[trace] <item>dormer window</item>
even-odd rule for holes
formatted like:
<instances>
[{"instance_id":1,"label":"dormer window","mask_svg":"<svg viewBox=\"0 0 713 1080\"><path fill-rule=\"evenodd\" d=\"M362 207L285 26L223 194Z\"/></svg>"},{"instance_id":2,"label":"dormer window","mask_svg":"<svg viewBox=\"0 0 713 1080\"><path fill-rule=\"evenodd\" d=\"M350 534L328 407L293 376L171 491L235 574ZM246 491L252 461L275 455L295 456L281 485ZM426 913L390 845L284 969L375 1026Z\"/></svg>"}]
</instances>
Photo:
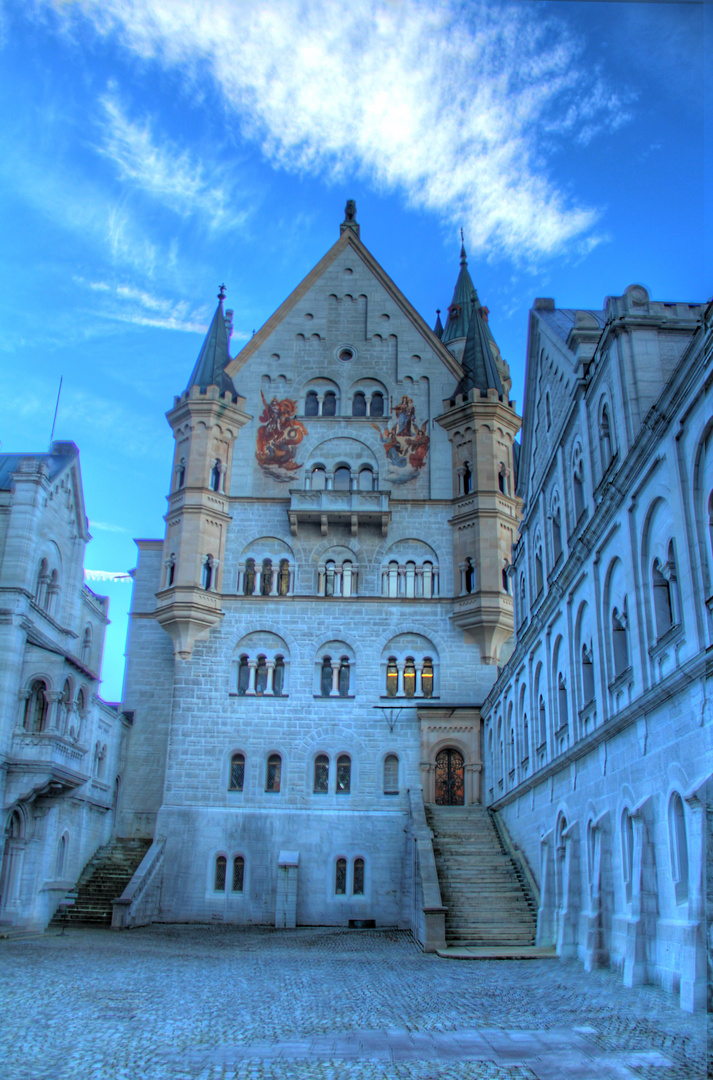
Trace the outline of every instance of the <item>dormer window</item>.
<instances>
[{"instance_id":1,"label":"dormer window","mask_svg":"<svg viewBox=\"0 0 713 1080\"><path fill-rule=\"evenodd\" d=\"M449 320L456 320L460 315L462 310L460 305L454 304L449 307L448 312L448 316Z\"/></svg>"}]
</instances>

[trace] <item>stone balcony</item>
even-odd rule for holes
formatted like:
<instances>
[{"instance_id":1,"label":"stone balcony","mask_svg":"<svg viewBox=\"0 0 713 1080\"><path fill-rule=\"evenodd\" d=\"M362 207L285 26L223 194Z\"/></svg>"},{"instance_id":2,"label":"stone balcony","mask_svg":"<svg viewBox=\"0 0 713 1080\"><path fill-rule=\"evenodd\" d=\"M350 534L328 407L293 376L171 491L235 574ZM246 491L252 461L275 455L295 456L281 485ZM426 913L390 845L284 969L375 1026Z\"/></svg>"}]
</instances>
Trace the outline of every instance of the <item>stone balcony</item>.
<instances>
[{"instance_id":1,"label":"stone balcony","mask_svg":"<svg viewBox=\"0 0 713 1080\"><path fill-rule=\"evenodd\" d=\"M25 792L31 789L37 793L52 791L59 794L61 790L72 790L87 781L88 775L86 768L88 753L87 748L56 732L31 733L21 729L14 733L7 761L8 781L8 798L11 789Z\"/></svg>"},{"instance_id":2,"label":"stone balcony","mask_svg":"<svg viewBox=\"0 0 713 1080\"><path fill-rule=\"evenodd\" d=\"M349 525L353 536L357 535L360 526L380 527L383 536L387 535L391 517L389 506L390 491L330 490L316 490L290 489L290 506L288 512L291 534L297 536L300 522L319 525L322 536L328 535L329 525Z\"/></svg>"}]
</instances>

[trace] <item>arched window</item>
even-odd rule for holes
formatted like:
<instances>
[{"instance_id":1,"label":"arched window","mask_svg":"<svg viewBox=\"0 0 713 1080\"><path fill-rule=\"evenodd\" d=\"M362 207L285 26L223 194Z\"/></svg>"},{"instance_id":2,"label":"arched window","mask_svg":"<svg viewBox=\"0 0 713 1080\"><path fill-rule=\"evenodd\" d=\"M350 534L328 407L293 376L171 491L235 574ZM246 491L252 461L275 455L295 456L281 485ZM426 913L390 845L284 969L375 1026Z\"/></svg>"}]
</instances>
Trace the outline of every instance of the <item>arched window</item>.
<instances>
[{"instance_id":1,"label":"arched window","mask_svg":"<svg viewBox=\"0 0 713 1080\"><path fill-rule=\"evenodd\" d=\"M205 590L210 590L213 582L213 557L209 553L206 557L203 563L202 572L202 585Z\"/></svg>"},{"instance_id":2,"label":"arched window","mask_svg":"<svg viewBox=\"0 0 713 1080\"><path fill-rule=\"evenodd\" d=\"M354 394L352 401L352 415L358 417L365 417L367 413L365 393L359 391Z\"/></svg>"},{"instance_id":3,"label":"arched window","mask_svg":"<svg viewBox=\"0 0 713 1080\"><path fill-rule=\"evenodd\" d=\"M369 466L365 466L360 469L358 477L358 489L361 491L372 491L374 488L374 476L373 471Z\"/></svg>"},{"instance_id":4,"label":"arched window","mask_svg":"<svg viewBox=\"0 0 713 1080\"><path fill-rule=\"evenodd\" d=\"M314 391L309 391L306 396L305 405L305 416L317 416L319 413L319 405L318 394Z\"/></svg>"},{"instance_id":5,"label":"arched window","mask_svg":"<svg viewBox=\"0 0 713 1080\"><path fill-rule=\"evenodd\" d=\"M176 470L176 488L180 489L184 486L186 473L185 465L185 461L183 458L179 463Z\"/></svg>"},{"instance_id":6,"label":"arched window","mask_svg":"<svg viewBox=\"0 0 713 1080\"><path fill-rule=\"evenodd\" d=\"M582 703L584 707L594 699L594 680L593 657L592 650L583 644L581 654L582 695Z\"/></svg>"},{"instance_id":7,"label":"arched window","mask_svg":"<svg viewBox=\"0 0 713 1080\"><path fill-rule=\"evenodd\" d=\"M51 573L47 589L47 593L46 610L49 615L56 616L57 610L59 591L59 576L58 572L55 568Z\"/></svg>"},{"instance_id":8,"label":"arched window","mask_svg":"<svg viewBox=\"0 0 713 1080\"><path fill-rule=\"evenodd\" d=\"M565 680L561 672L558 675L558 703L559 725L560 730L568 724L568 712L567 693Z\"/></svg>"},{"instance_id":9,"label":"arched window","mask_svg":"<svg viewBox=\"0 0 713 1080\"><path fill-rule=\"evenodd\" d=\"M322 416L336 416L336 402L337 404L336 394L332 391L327 391L324 395L322 405Z\"/></svg>"},{"instance_id":10,"label":"arched window","mask_svg":"<svg viewBox=\"0 0 713 1080\"><path fill-rule=\"evenodd\" d=\"M612 439L608 405L605 404L602 408L600 416L599 432L600 440L601 470L605 472L611 461L613 455L612 450Z\"/></svg>"},{"instance_id":11,"label":"arched window","mask_svg":"<svg viewBox=\"0 0 713 1080\"><path fill-rule=\"evenodd\" d=\"M275 656L275 663L273 675L273 690L274 696L282 696L283 692L284 684L285 665L284 658L280 655Z\"/></svg>"},{"instance_id":12,"label":"arched window","mask_svg":"<svg viewBox=\"0 0 713 1080\"><path fill-rule=\"evenodd\" d=\"M407 598L413 598L415 594L416 569L415 562L409 560L405 565L405 594Z\"/></svg>"},{"instance_id":13,"label":"arched window","mask_svg":"<svg viewBox=\"0 0 713 1080\"><path fill-rule=\"evenodd\" d=\"M70 729L70 735L78 741L82 733L82 727L86 712L86 700L84 690L80 689L77 695L76 702L76 716L77 714L76 727L73 724Z\"/></svg>"},{"instance_id":14,"label":"arched window","mask_svg":"<svg viewBox=\"0 0 713 1080\"><path fill-rule=\"evenodd\" d=\"M329 769L329 760L328 756L324 754L320 754L315 758L314 769L314 780L313 789L314 793L328 793Z\"/></svg>"},{"instance_id":15,"label":"arched window","mask_svg":"<svg viewBox=\"0 0 713 1080\"><path fill-rule=\"evenodd\" d=\"M425 657L423 662L422 675L422 692L424 697L429 698L433 697L434 674L433 660L429 657Z\"/></svg>"},{"instance_id":16,"label":"arched window","mask_svg":"<svg viewBox=\"0 0 713 1080\"><path fill-rule=\"evenodd\" d=\"M529 725L526 712L523 716L523 734L522 763L525 764L529 758Z\"/></svg>"},{"instance_id":17,"label":"arched window","mask_svg":"<svg viewBox=\"0 0 713 1080\"><path fill-rule=\"evenodd\" d=\"M396 697L398 688L398 671L397 662L395 657L389 657L387 661L386 686L386 695L389 697Z\"/></svg>"},{"instance_id":18,"label":"arched window","mask_svg":"<svg viewBox=\"0 0 713 1080\"><path fill-rule=\"evenodd\" d=\"M44 558L40 561L35 592L35 600L36 604L44 609L47 607L47 590L50 579L48 561Z\"/></svg>"},{"instance_id":19,"label":"arched window","mask_svg":"<svg viewBox=\"0 0 713 1080\"><path fill-rule=\"evenodd\" d=\"M326 486L326 469L322 466L315 466L312 471L311 476L311 490L325 490Z\"/></svg>"},{"instance_id":20,"label":"arched window","mask_svg":"<svg viewBox=\"0 0 713 1080\"><path fill-rule=\"evenodd\" d=\"M166 570L166 587L170 587L174 585L175 578L176 560L175 553L171 553L167 561Z\"/></svg>"},{"instance_id":21,"label":"arched window","mask_svg":"<svg viewBox=\"0 0 713 1080\"><path fill-rule=\"evenodd\" d=\"M62 695L58 704L58 712L57 725L59 732L63 735L67 734L68 723L71 706L71 685L68 679L66 680L63 688Z\"/></svg>"},{"instance_id":22,"label":"arched window","mask_svg":"<svg viewBox=\"0 0 713 1080\"><path fill-rule=\"evenodd\" d=\"M334 490L350 490L351 476L350 468L344 464L336 468L334 474Z\"/></svg>"},{"instance_id":23,"label":"arched window","mask_svg":"<svg viewBox=\"0 0 713 1080\"><path fill-rule=\"evenodd\" d=\"M423 565L423 596L425 599L429 599L433 597L433 588L434 582L433 563L427 560Z\"/></svg>"},{"instance_id":24,"label":"arched window","mask_svg":"<svg viewBox=\"0 0 713 1080\"><path fill-rule=\"evenodd\" d=\"M232 893L242 893L244 885L244 873L245 861L243 856L238 855L233 858Z\"/></svg>"},{"instance_id":25,"label":"arched window","mask_svg":"<svg viewBox=\"0 0 713 1080\"><path fill-rule=\"evenodd\" d=\"M385 795L399 795L399 758L394 754L389 754L384 758L383 773L383 791Z\"/></svg>"},{"instance_id":26,"label":"arched window","mask_svg":"<svg viewBox=\"0 0 713 1080\"><path fill-rule=\"evenodd\" d=\"M575 524L579 521L585 509L583 460L581 448L578 443L574 449L572 463L572 481Z\"/></svg>"},{"instance_id":27,"label":"arched window","mask_svg":"<svg viewBox=\"0 0 713 1080\"><path fill-rule=\"evenodd\" d=\"M326 697L331 696L332 684L332 668L331 657L324 656L322 663L320 682L320 690L321 696Z\"/></svg>"},{"instance_id":28,"label":"arched window","mask_svg":"<svg viewBox=\"0 0 713 1080\"><path fill-rule=\"evenodd\" d=\"M508 494L507 472L504 463L501 463L498 474L498 485L499 491L503 494Z\"/></svg>"},{"instance_id":29,"label":"arched window","mask_svg":"<svg viewBox=\"0 0 713 1080\"><path fill-rule=\"evenodd\" d=\"M415 662L413 657L407 657L405 661L403 677L404 693L406 697L414 697L416 689L416 671Z\"/></svg>"},{"instance_id":30,"label":"arched window","mask_svg":"<svg viewBox=\"0 0 713 1080\"><path fill-rule=\"evenodd\" d=\"M622 873L627 904L631 902L632 896L633 872L633 850L634 844L632 819L628 809L624 809L621 818L621 839Z\"/></svg>"},{"instance_id":31,"label":"arched window","mask_svg":"<svg viewBox=\"0 0 713 1080\"><path fill-rule=\"evenodd\" d=\"M241 655L239 659L237 689L238 695L243 695L247 692L249 685L249 675L250 673L248 659L248 655Z\"/></svg>"},{"instance_id":32,"label":"arched window","mask_svg":"<svg viewBox=\"0 0 713 1080\"><path fill-rule=\"evenodd\" d=\"M282 559L279 564L278 581L278 595L283 596L288 595L290 582L290 578L289 561L286 559Z\"/></svg>"},{"instance_id":33,"label":"arched window","mask_svg":"<svg viewBox=\"0 0 713 1080\"><path fill-rule=\"evenodd\" d=\"M652 571L652 579L653 597L657 639L662 638L673 625L673 615L669 582L661 571L661 562L657 559L653 564Z\"/></svg>"},{"instance_id":34,"label":"arched window","mask_svg":"<svg viewBox=\"0 0 713 1080\"><path fill-rule=\"evenodd\" d=\"M328 560L325 565L325 596L333 596L335 592L335 562L332 560Z\"/></svg>"},{"instance_id":35,"label":"arched window","mask_svg":"<svg viewBox=\"0 0 713 1080\"><path fill-rule=\"evenodd\" d=\"M394 561L391 561L388 566L388 594L389 598L395 598L398 594L398 562Z\"/></svg>"},{"instance_id":36,"label":"arched window","mask_svg":"<svg viewBox=\"0 0 713 1080\"><path fill-rule=\"evenodd\" d=\"M229 784L229 790L234 791L242 792L244 784L245 757L242 753L238 753L231 756Z\"/></svg>"},{"instance_id":37,"label":"arched window","mask_svg":"<svg viewBox=\"0 0 713 1080\"><path fill-rule=\"evenodd\" d=\"M543 571L542 548L538 546L535 552L535 572L536 598L540 595L543 589L544 583Z\"/></svg>"},{"instance_id":38,"label":"arched window","mask_svg":"<svg viewBox=\"0 0 713 1080\"><path fill-rule=\"evenodd\" d=\"M266 791L277 793L280 791L281 777L281 758L279 754L273 754L268 757L267 765L266 786Z\"/></svg>"},{"instance_id":39,"label":"arched window","mask_svg":"<svg viewBox=\"0 0 713 1080\"><path fill-rule=\"evenodd\" d=\"M375 391L372 395L370 403L370 417L382 417L384 414L384 399L383 394L379 391Z\"/></svg>"},{"instance_id":40,"label":"arched window","mask_svg":"<svg viewBox=\"0 0 713 1080\"><path fill-rule=\"evenodd\" d=\"M351 776L351 759L349 755L343 754L337 758L337 769L336 794L346 794L350 793Z\"/></svg>"},{"instance_id":41,"label":"arched window","mask_svg":"<svg viewBox=\"0 0 713 1080\"><path fill-rule=\"evenodd\" d=\"M546 712L545 707L544 697L540 695L538 704L539 724L539 736L540 748L546 744L547 738Z\"/></svg>"},{"instance_id":42,"label":"arched window","mask_svg":"<svg viewBox=\"0 0 713 1080\"><path fill-rule=\"evenodd\" d=\"M685 812L682 798L678 792L673 792L669 804L669 842L672 879L675 887L676 902L681 903L688 899L688 857Z\"/></svg>"},{"instance_id":43,"label":"arched window","mask_svg":"<svg viewBox=\"0 0 713 1080\"><path fill-rule=\"evenodd\" d=\"M338 858L336 862L335 885L335 895L346 895L347 862L345 858Z\"/></svg>"},{"instance_id":44,"label":"arched window","mask_svg":"<svg viewBox=\"0 0 713 1080\"><path fill-rule=\"evenodd\" d=\"M47 720L48 706L47 689L44 682L37 680L32 684L31 691L26 703L24 726L28 732L39 733L44 732Z\"/></svg>"},{"instance_id":45,"label":"arched window","mask_svg":"<svg viewBox=\"0 0 713 1080\"><path fill-rule=\"evenodd\" d=\"M465 570L464 574L465 582L465 593L470 594L474 591L475 581L475 575L473 563L470 557L468 557L465 562Z\"/></svg>"},{"instance_id":46,"label":"arched window","mask_svg":"<svg viewBox=\"0 0 713 1080\"><path fill-rule=\"evenodd\" d=\"M264 695L267 685L267 679L268 671L266 659L264 655L257 656L257 662L255 684L255 691L256 695Z\"/></svg>"},{"instance_id":47,"label":"arched window","mask_svg":"<svg viewBox=\"0 0 713 1080\"><path fill-rule=\"evenodd\" d=\"M549 432L552 422L551 408L551 404L549 391L548 390L545 397L546 419L546 427Z\"/></svg>"},{"instance_id":48,"label":"arched window","mask_svg":"<svg viewBox=\"0 0 713 1080\"><path fill-rule=\"evenodd\" d=\"M355 858L353 866L353 883L352 894L356 896L364 894L364 874L365 864L363 858Z\"/></svg>"},{"instance_id":49,"label":"arched window","mask_svg":"<svg viewBox=\"0 0 713 1080\"><path fill-rule=\"evenodd\" d=\"M508 564L506 561L503 566L501 571L501 575L502 587L504 592L509 593L509 569Z\"/></svg>"},{"instance_id":50,"label":"arched window","mask_svg":"<svg viewBox=\"0 0 713 1080\"><path fill-rule=\"evenodd\" d=\"M227 860L225 856L220 855L216 859L215 863L214 886L214 891L219 892L225 892L226 882Z\"/></svg>"},{"instance_id":51,"label":"arched window","mask_svg":"<svg viewBox=\"0 0 713 1080\"><path fill-rule=\"evenodd\" d=\"M262 563L261 582L260 591L262 596L268 596L272 593L273 577L273 573L272 560L269 558L263 558Z\"/></svg>"},{"instance_id":52,"label":"arched window","mask_svg":"<svg viewBox=\"0 0 713 1080\"><path fill-rule=\"evenodd\" d=\"M62 835L59 841L57 849L55 875L57 879L61 879L64 876L66 857L67 842L66 835Z\"/></svg>"},{"instance_id":53,"label":"arched window","mask_svg":"<svg viewBox=\"0 0 713 1080\"><path fill-rule=\"evenodd\" d=\"M219 458L217 459L211 470L210 486L213 491L218 492L221 488L221 482L222 464Z\"/></svg>"},{"instance_id":54,"label":"arched window","mask_svg":"<svg viewBox=\"0 0 713 1080\"><path fill-rule=\"evenodd\" d=\"M552 510L552 539L553 563L556 563L562 553L562 543L561 520L559 501L553 501Z\"/></svg>"},{"instance_id":55,"label":"arched window","mask_svg":"<svg viewBox=\"0 0 713 1080\"><path fill-rule=\"evenodd\" d=\"M462 478L463 494L466 495L472 493L472 486L473 478L469 462L464 463Z\"/></svg>"},{"instance_id":56,"label":"arched window","mask_svg":"<svg viewBox=\"0 0 713 1080\"><path fill-rule=\"evenodd\" d=\"M90 625L87 625L84 630L82 641L82 649L81 654L82 662L86 665L90 664L92 648L92 629Z\"/></svg>"},{"instance_id":57,"label":"arched window","mask_svg":"<svg viewBox=\"0 0 713 1080\"><path fill-rule=\"evenodd\" d=\"M254 558L248 558L245 565L244 582L244 595L253 595L255 590L256 574L256 566Z\"/></svg>"},{"instance_id":58,"label":"arched window","mask_svg":"<svg viewBox=\"0 0 713 1080\"><path fill-rule=\"evenodd\" d=\"M628 667L627 619L625 607L621 614L616 607L612 612L611 623L613 664L615 678L622 674Z\"/></svg>"},{"instance_id":59,"label":"arched window","mask_svg":"<svg viewBox=\"0 0 713 1080\"><path fill-rule=\"evenodd\" d=\"M349 695L350 673L350 663L348 655L340 658L338 683L339 693L340 697L346 697Z\"/></svg>"}]
</instances>

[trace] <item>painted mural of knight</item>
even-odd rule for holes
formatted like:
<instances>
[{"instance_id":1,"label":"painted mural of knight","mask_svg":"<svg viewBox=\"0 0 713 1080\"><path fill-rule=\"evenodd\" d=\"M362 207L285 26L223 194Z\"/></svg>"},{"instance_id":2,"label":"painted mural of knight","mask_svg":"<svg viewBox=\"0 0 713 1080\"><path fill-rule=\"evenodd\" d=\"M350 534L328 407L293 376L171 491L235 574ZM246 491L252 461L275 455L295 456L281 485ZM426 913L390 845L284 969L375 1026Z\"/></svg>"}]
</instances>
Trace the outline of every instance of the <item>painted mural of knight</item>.
<instances>
[{"instance_id":1,"label":"painted mural of knight","mask_svg":"<svg viewBox=\"0 0 713 1080\"><path fill-rule=\"evenodd\" d=\"M394 406L396 420L391 428L387 427L382 428L376 424L372 425L378 432L388 461L386 475L389 482L399 484L408 482L416 477L426 463L430 440L427 432L428 420L419 427L416 420L415 409L412 398L404 394L400 402Z\"/></svg>"},{"instance_id":2,"label":"painted mural of knight","mask_svg":"<svg viewBox=\"0 0 713 1080\"><path fill-rule=\"evenodd\" d=\"M302 466L296 459L297 448L307 434L307 430L303 423L296 418L297 404L294 400L286 398L281 400L274 396L269 402L261 390L264 410L260 417L260 426L257 431L256 448L256 458L261 467L274 479L281 482L288 482Z\"/></svg>"}]
</instances>

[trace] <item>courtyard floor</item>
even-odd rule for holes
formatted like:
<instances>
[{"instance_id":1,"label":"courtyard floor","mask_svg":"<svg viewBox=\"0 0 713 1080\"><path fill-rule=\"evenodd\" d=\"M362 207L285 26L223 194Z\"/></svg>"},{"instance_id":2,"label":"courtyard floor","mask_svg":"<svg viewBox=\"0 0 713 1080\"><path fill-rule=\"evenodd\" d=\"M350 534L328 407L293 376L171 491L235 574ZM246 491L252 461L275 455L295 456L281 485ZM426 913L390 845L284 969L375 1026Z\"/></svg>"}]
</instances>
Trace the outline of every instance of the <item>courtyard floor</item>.
<instances>
[{"instance_id":1,"label":"courtyard floor","mask_svg":"<svg viewBox=\"0 0 713 1080\"><path fill-rule=\"evenodd\" d=\"M652 987L625 990L618 975L604 970L586 976L580 964L548 960L448 960L421 953L408 933L307 928L291 931L220 926L155 926L122 933L107 930L77 929L0 942L0 1074L4 1080L303 1080L398 1078L402 1080L624 1080L704 1080L706 1017L682 1014L673 998Z\"/></svg>"}]
</instances>

